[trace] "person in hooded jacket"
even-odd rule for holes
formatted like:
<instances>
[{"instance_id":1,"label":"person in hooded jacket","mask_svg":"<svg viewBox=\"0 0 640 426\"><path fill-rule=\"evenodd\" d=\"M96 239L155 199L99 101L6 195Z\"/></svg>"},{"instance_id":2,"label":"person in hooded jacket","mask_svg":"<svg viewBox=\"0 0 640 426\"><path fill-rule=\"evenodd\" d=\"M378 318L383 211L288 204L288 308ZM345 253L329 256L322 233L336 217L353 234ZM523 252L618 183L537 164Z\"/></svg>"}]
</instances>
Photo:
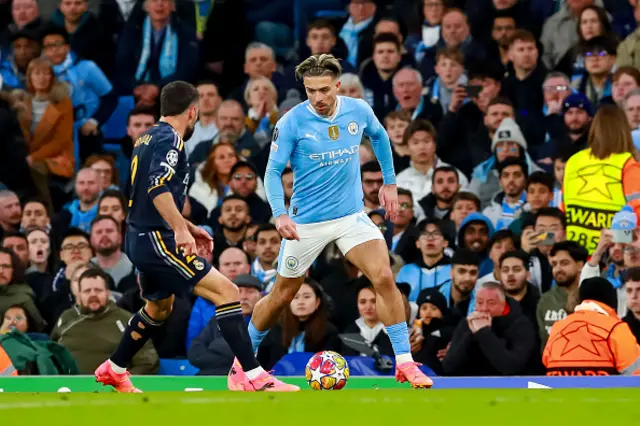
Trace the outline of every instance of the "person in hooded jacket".
<instances>
[{"instance_id":1,"label":"person in hooded jacket","mask_svg":"<svg viewBox=\"0 0 640 426\"><path fill-rule=\"evenodd\" d=\"M468 215L461 223L457 237L457 244L458 248L467 248L478 254L481 261L478 276L482 277L493 272L493 263L489 255L489 243L494 233L494 227L490 220L484 215L480 213L474 212Z\"/></svg>"}]
</instances>

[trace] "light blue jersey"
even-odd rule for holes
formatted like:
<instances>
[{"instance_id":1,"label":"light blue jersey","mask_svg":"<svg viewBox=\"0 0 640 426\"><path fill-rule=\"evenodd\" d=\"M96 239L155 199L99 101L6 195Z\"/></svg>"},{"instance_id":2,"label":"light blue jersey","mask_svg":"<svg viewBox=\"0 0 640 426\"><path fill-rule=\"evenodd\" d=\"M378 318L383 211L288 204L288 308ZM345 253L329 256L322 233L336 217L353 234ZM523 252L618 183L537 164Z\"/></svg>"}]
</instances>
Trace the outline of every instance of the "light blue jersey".
<instances>
[{"instance_id":1,"label":"light blue jersey","mask_svg":"<svg viewBox=\"0 0 640 426\"><path fill-rule=\"evenodd\" d=\"M336 110L332 118L319 115L307 101L297 105L279 120L274 131L269 160L265 175L265 191L275 218L286 213L281 175L289 160L294 174L293 195L288 214L295 223L306 224L333 220L363 211L364 205L360 170L359 149L363 134L369 137L382 170L384 184L396 184L390 141L384 128L375 116L370 106L363 100L338 96Z\"/></svg>"}]
</instances>

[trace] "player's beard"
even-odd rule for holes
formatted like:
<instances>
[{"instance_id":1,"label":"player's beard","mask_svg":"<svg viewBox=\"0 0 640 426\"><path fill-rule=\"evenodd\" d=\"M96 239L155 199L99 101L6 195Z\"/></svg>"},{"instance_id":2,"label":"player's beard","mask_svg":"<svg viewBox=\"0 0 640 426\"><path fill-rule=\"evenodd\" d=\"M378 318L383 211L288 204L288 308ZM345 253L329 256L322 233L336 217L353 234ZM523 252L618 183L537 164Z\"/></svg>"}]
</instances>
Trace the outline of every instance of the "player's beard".
<instances>
[{"instance_id":1,"label":"player's beard","mask_svg":"<svg viewBox=\"0 0 640 426\"><path fill-rule=\"evenodd\" d=\"M188 141L191 137L193 134L195 130L195 125L188 125L186 129L185 130L183 137L183 141Z\"/></svg>"}]
</instances>

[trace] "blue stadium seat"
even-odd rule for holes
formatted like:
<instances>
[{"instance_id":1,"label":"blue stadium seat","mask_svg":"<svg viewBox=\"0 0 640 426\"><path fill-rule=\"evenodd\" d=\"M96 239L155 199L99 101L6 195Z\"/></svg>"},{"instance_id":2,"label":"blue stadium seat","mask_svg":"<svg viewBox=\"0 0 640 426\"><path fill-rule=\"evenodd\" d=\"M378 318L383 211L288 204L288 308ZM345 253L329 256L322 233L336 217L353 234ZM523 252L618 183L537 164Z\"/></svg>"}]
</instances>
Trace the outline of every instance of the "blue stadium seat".
<instances>
[{"instance_id":1,"label":"blue stadium seat","mask_svg":"<svg viewBox=\"0 0 640 426\"><path fill-rule=\"evenodd\" d=\"M158 375L163 376L191 376L195 375L200 370L193 366L185 359L160 359L160 366L159 370Z\"/></svg>"}]
</instances>

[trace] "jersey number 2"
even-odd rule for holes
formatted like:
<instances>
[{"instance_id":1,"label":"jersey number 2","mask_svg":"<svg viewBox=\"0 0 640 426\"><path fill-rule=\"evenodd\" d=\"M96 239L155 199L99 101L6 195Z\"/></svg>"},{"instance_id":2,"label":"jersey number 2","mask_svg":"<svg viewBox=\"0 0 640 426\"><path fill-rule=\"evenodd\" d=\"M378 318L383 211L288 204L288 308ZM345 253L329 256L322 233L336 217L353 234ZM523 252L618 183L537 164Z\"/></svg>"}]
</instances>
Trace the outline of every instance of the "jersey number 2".
<instances>
[{"instance_id":1,"label":"jersey number 2","mask_svg":"<svg viewBox=\"0 0 640 426\"><path fill-rule=\"evenodd\" d=\"M138 155L137 155L132 158L131 165L131 190L133 194L134 188L134 184L137 172L138 164ZM129 199L128 206L129 207L131 207L133 203L133 199Z\"/></svg>"}]
</instances>

